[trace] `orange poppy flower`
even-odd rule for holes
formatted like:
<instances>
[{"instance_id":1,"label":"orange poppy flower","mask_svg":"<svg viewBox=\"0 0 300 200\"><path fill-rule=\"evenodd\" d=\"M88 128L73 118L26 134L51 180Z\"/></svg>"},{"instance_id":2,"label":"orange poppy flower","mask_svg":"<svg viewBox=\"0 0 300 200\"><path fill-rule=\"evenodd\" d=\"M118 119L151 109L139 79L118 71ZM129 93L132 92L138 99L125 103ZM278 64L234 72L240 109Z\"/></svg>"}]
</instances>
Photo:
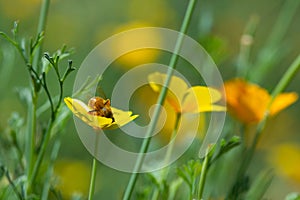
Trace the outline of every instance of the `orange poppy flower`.
<instances>
[{"instance_id":1,"label":"orange poppy flower","mask_svg":"<svg viewBox=\"0 0 300 200\"><path fill-rule=\"evenodd\" d=\"M267 90L255 84L247 82L245 80L237 78L232 80L228 81L224 84L226 95L227 104L229 112L245 124L258 123L262 120L268 108L269 104L271 100L271 97ZM283 93L278 95L275 99L270 107L269 114L273 116L293 103L298 99L298 95L293 92L289 93Z\"/></svg>"}]
</instances>

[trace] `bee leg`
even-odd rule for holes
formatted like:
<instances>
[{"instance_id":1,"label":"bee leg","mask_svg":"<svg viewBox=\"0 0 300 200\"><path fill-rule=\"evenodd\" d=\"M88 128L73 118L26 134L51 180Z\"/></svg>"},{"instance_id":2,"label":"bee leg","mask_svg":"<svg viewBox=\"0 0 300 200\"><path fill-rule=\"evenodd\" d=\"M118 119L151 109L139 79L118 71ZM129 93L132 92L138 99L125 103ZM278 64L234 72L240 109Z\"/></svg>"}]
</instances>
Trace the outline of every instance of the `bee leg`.
<instances>
[{"instance_id":1,"label":"bee leg","mask_svg":"<svg viewBox=\"0 0 300 200\"><path fill-rule=\"evenodd\" d=\"M87 112L92 115L97 115L97 111L96 110L92 110Z\"/></svg>"}]
</instances>

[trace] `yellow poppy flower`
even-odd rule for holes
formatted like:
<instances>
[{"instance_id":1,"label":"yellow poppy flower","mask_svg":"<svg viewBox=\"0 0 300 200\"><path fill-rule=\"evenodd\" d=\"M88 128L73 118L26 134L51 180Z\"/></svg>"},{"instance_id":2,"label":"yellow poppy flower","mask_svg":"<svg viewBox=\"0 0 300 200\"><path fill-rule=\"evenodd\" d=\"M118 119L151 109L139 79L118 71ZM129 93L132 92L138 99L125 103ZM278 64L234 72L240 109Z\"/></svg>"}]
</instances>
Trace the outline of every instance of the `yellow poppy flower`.
<instances>
[{"instance_id":1,"label":"yellow poppy flower","mask_svg":"<svg viewBox=\"0 0 300 200\"><path fill-rule=\"evenodd\" d=\"M174 129L174 125L176 121L177 113L175 113L173 107L169 103L165 103L164 107L163 105L164 114L161 114L159 119L157 123L157 127L162 127L161 131L154 136L154 138L158 139L163 145L169 143L172 133ZM149 111L149 116L153 116L154 109L149 108L156 104L159 94L152 89L148 84L139 88L136 92L132 102L137 110L141 113L148 113ZM195 128L194 127L195 122L194 119L199 119L197 133L197 137L201 139L205 136L206 128L206 117L204 113L199 115L201 117L195 116L189 116L183 115L181 116L180 129L186 133L182 134L176 134L180 141L185 142L189 138L194 137ZM147 122L148 120L148 116L144 115L141 120Z\"/></svg>"},{"instance_id":2,"label":"yellow poppy flower","mask_svg":"<svg viewBox=\"0 0 300 200\"><path fill-rule=\"evenodd\" d=\"M115 129L119 127L123 126L138 117L138 115L132 115L132 111L125 111L112 107L111 108L113 114L114 120L111 118L104 117L91 114L90 110L94 110L93 109L89 107L84 103L81 101L77 99L73 99L67 96L64 100L69 109L75 114L75 116L79 118L87 124L92 127L96 129Z\"/></svg>"},{"instance_id":3,"label":"yellow poppy flower","mask_svg":"<svg viewBox=\"0 0 300 200\"><path fill-rule=\"evenodd\" d=\"M227 109L223 106L214 104L222 98L221 93L217 90L209 87L201 86L196 86L189 88L186 82L182 79L176 76L172 76L170 84L168 87L168 91L166 99L167 101L173 108L177 113L194 113L214 111L224 111ZM164 83L166 79L166 75L158 72L154 72L148 76L148 80L151 87L155 92L160 92Z\"/></svg>"},{"instance_id":4,"label":"yellow poppy flower","mask_svg":"<svg viewBox=\"0 0 300 200\"><path fill-rule=\"evenodd\" d=\"M269 160L272 165L275 168L276 172L298 183L300 183L300 173L299 169L300 159L300 149L299 144L291 144L287 143L285 144L281 144L272 149L270 156L269 155Z\"/></svg>"},{"instance_id":5,"label":"yellow poppy flower","mask_svg":"<svg viewBox=\"0 0 300 200\"><path fill-rule=\"evenodd\" d=\"M268 105L271 101L271 97L269 93L264 89L255 84L249 83L242 79L232 79L234 80L227 81L224 85L226 94L226 98L229 111L242 122L246 124L255 123L260 122L263 118L267 109ZM278 95L273 102L270 108L270 114L271 116L276 114L287 107L293 103L298 99L298 95L293 92L289 93L283 93Z\"/></svg>"}]
</instances>

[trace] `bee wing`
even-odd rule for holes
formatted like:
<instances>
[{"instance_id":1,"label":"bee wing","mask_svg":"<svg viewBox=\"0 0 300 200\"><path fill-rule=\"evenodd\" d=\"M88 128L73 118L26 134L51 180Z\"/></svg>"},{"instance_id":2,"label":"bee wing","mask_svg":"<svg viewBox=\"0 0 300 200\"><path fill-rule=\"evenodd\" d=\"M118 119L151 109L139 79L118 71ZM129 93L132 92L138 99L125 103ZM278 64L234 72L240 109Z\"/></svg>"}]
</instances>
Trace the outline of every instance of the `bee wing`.
<instances>
[{"instance_id":1,"label":"bee wing","mask_svg":"<svg viewBox=\"0 0 300 200\"><path fill-rule=\"evenodd\" d=\"M104 98L102 99L107 99L107 98L103 89L99 86L97 86L97 96Z\"/></svg>"}]
</instances>

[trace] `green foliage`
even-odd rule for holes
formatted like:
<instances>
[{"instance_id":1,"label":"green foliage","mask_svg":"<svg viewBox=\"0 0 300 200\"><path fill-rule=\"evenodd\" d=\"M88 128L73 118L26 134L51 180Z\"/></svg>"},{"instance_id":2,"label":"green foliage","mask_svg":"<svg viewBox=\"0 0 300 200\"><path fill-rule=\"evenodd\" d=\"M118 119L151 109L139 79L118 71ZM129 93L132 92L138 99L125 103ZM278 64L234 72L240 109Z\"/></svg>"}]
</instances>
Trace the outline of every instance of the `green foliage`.
<instances>
[{"instance_id":1,"label":"green foliage","mask_svg":"<svg viewBox=\"0 0 300 200\"><path fill-rule=\"evenodd\" d=\"M18 21L14 22L10 35L0 31L0 37L8 42L3 44L0 51L0 90L5 89L9 82L9 78L13 77L13 70L16 65L17 52L22 60L27 71L29 86L21 86L16 89L16 94L26 110L27 116L19 112L13 112L8 119L6 128L0 127L0 199L19 200L44 200L48 199L63 200L63 191L58 191L55 180L53 180L54 166L58 156L61 144L61 138L71 114L65 105L63 106L64 89L67 78L75 69L71 60L64 62L72 55L73 51L64 45L55 52L43 52L44 32L49 1L43 1L37 36L26 38L21 35ZM245 144L245 139L234 136L228 140L221 138L219 142L211 145L203 159L189 160L181 166L175 166L176 171L174 174L174 168L168 167L160 171L145 174L146 181L139 181L140 187L134 187L138 174L132 174L132 181L128 185L127 198L134 190L136 199L161 199L165 200L182 199L203 199L217 197L231 200L242 199L251 200L262 199L270 185L273 177L272 171L267 170L256 176L249 175L248 171L260 137L264 130L268 115L268 112L262 123L252 127L257 130L249 146L242 146L238 156L231 154L233 149L241 144ZM257 82L261 82L266 79L266 75L276 67L291 50L284 37L300 5L299 1L287 0L283 5L277 21L273 27L264 46L259 47L256 55L252 55L253 42L260 27L257 16L252 17L246 27L240 42L240 51L236 56L236 63L229 63L236 67L236 75ZM199 27L199 41L210 54L216 63L222 63L229 55L231 48L223 37L215 35L212 30L214 26L212 12L205 10L201 16ZM272 100L285 89L299 70L300 56L299 56L276 86L272 96ZM79 90L73 94L73 97L81 97L90 93L93 88L98 85L101 79L101 74L92 81L89 77ZM222 174L222 164L228 164L228 155L236 158L236 162L230 164L235 167L230 173L235 175L232 185L228 179L228 174ZM223 190L216 194L211 194L205 190L219 185L218 181L231 187L228 191ZM188 11L181 29L182 33L186 32L192 16L193 6L189 6ZM180 50L180 39L176 47L169 66L175 68L177 60L177 54ZM300 194L292 193L286 196L285 200L300 200ZM151 139L145 139L142 153L146 152ZM208 178L214 179L216 170L223 176L217 180L207 181ZM81 195L75 194L70 198L74 200L85 199ZM234 127L230 127L227 122L225 126L231 134L234 132ZM152 123L151 128L155 129L156 124ZM225 139L233 135L226 134ZM164 97L158 101L162 104ZM54 77L55 83L50 82ZM167 95L165 90L162 96ZM243 131L241 135L247 136ZM195 4L195 0L189 1Z\"/></svg>"},{"instance_id":2,"label":"green foliage","mask_svg":"<svg viewBox=\"0 0 300 200\"><path fill-rule=\"evenodd\" d=\"M224 60L228 55L228 47L226 41L223 39L214 35L207 35L207 36L200 38L199 42L205 49L217 64L223 62Z\"/></svg>"},{"instance_id":3,"label":"green foliage","mask_svg":"<svg viewBox=\"0 0 300 200\"><path fill-rule=\"evenodd\" d=\"M0 60L2 60L2 62L0 64L0 91L1 91L6 87L8 86L8 82L11 77L12 77L13 67L16 55L14 49L9 45L4 45L4 47L2 48L0 48Z\"/></svg>"},{"instance_id":4,"label":"green foliage","mask_svg":"<svg viewBox=\"0 0 300 200\"><path fill-rule=\"evenodd\" d=\"M197 191L197 188L202 188L199 190L202 190L204 186L201 180L205 182L205 178L207 173L207 170L214 164L216 160L224 155L231 150L236 147L240 144L240 138L235 136L228 141L224 139L222 139L218 145L211 145L207 151L208 151L206 156L205 156L204 160L192 160L188 161L188 163L179 168L178 168L177 172L178 176L180 176L189 189L189 199L191 199L197 195L200 191Z\"/></svg>"},{"instance_id":5,"label":"green foliage","mask_svg":"<svg viewBox=\"0 0 300 200\"><path fill-rule=\"evenodd\" d=\"M295 192L293 193L291 193L286 196L285 200L300 200L300 194Z\"/></svg>"},{"instance_id":6,"label":"green foliage","mask_svg":"<svg viewBox=\"0 0 300 200\"><path fill-rule=\"evenodd\" d=\"M257 177L251 187L248 191L245 197L246 200L259 200L263 198L263 196L269 187L273 178L273 172L269 170L270 171L263 172Z\"/></svg>"},{"instance_id":7,"label":"green foliage","mask_svg":"<svg viewBox=\"0 0 300 200\"><path fill-rule=\"evenodd\" d=\"M241 141L240 137L236 136L234 136L228 141L224 140L226 139L221 139L221 140L218 147L212 149L213 153L210 164L214 163L215 161L223 155L225 154L232 149L238 146L241 142Z\"/></svg>"},{"instance_id":8,"label":"green foliage","mask_svg":"<svg viewBox=\"0 0 300 200\"><path fill-rule=\"evenodd\" d=\"M201 173L202 165L199 160L189 160L188 163L179 168L178 168L177 172L178 174L188 186L189 187L189 191L190 199L196 192L196 181L200 174Z\"/></svg>"},{"instance_id":9,"label":"green foliage","mask_svg":"<svg viewBox=\"0 0 300 200\"><path fill-rule=\"evenodd\" d=\"M67 50L66 46L64 46L53 54L45 53L43 58L39 58L39 63L33 64L33 61L39 53L44 36L43 32L38 33L35 38L26 39L19 36L19 23L15 21L11 37L4 32L0 32L0 36L6 40L16 48L24 62L25 66L28 71L31 87L19 88L18 93L20 99L28 109L28 114L26 123L23 117L17 113L13 113L11 117L8 121L8 128L7 130L8 136L2 143L9 146L4 155L11 155L9 156L3 156L1 168L2 174L4 174L9 184L5 187L7 191L13 192L18 199L40 199L40 190L43 186L35 184L38 175L42 177L47 175L51 178L53 164L49 171L41 170L44 157L50 140L50 136L55 132L61 130L61 125L65 124L68 115L66 109L61 109L61 104L63 97L63 93L64 83L69 74L76 69L72 65L72 61L69 61L66 70L61 70L60 63L61 60L70 56L72 51ZM49 88L47 81L48 73L50 69L54 70L57 79L59 90L58 94L51 94ZM37 120L37 116L50 109L50 115L47 127L40 129L37 127L42 127ZM45 104L39 107L38 102L38 97L42 95L42 88L48 100ZM50 182L45 182L43 199L47 199ZM53 163L56 158L59 149L59 145L54 145L52 155ZM5 199L9 193L3 192ZM18 166L14 169L8 166ZM61 123L57 123L57 119L59 119ZM10 172L6 169L12 169ZM22 135L26 137L19 137ZM2 70L6 69L5 66Z\"/></svg>"}]
</instances>

